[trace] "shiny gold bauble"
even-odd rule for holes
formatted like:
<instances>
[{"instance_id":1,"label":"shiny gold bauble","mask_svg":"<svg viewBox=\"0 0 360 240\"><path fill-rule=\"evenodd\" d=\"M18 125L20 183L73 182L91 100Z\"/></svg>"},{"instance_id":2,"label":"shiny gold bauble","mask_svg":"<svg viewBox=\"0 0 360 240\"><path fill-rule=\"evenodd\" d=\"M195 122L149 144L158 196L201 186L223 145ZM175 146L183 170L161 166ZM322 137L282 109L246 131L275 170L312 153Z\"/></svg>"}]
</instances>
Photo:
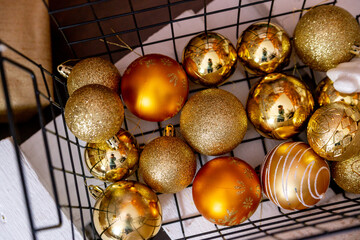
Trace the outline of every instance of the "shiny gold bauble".
<instances>
[{"instance_id":1,"label":"shiny gold bauble","mask_svg":"<svg viewBox=\"0 0 360 240\"><path fill-rule=\"evenodd\" d=\"M117 133L121 127L124 119L124 109L120 97L112 90L104 86L95 84L91 84L80 88L73 93L68 100L65 107L65 120L67 125L72 133L81 140L92 143L102 142L107 140Z\"/></svg>"},{"instance_id":2,"label":"shiny gold bauble","mask_svg":"<svg viewBox=\"0 0 360 240\"><path fill-rule=\"evenodd\" d=\"M120 131L114 136L116 139L116 147L111 147L107 142L93 143L87 143L85 151L85 162L87 166L90 173L95 177L101 180L112 182L115 182L126 178L134 173L138 167L139 153L137 142L133 135L124 129L120 129Z\"/></svg>"},{"instance_id":3,"label":"shiny gold bauble","mask_svg":"<svg viewBox=\"0 0 360 240\"><path fill-rule=\"evenodd\" d=\"M336 102L343 102L354 107L355 107L360 110L360 94L356 92L349 94L342 93L336 90L333 85L333 81L332 81L327 77L320 81L316 89L316 99L319 105L320 106L321 106Z\"/></svg>"},{"instance_id":4,"label":"shiny gold bauble","mask_svg":"<svg viewBox=\"0 0 360 240\"><path fill-rule=\"evenodd\" d=\"M180 128L182 135L189 144L192 147L198 152L205 155L220 155L231 151L242 141L247 129L247 120L245 111L241 102L231 93L221 89L207 89L194 94L185 105L181 113L180 120Z\"/></svg>"},{"instance_id":5,"label":"shiny gold bauble","mask_svg":"<svg viewBox=\"0 0 360 240\"><path fill-rule=\"evenodd\" d=\"M97 200L94 206L93 215L93 223L97 232L102 240L106 240L121 239L125 240L136 239L149 239L157 234L161 227L162 215L161 205L157 196L152 190L145 185L134 181L119 181L109 186L103 191L99 190L98 186L92 189L90 185L90 190Z\"/></svg>"},{"instance_id":6,"label":"shiny gold bauble","mask_svg":"<svg viewBox=\"0 0 360 240\"><path fill-rule=\"evenodd\" d=\"M193 199L196 207L201 214L208 220L216 224L230 226L237 225L250 218L257 208L261 199L261 192L260 181L253 168L241 159L227 156L216 158L206 163L198 172L194 180L192 188Z\"/></svg>"},{"instance_id":7,"label":"shiny gold bauble","mask_svg":"<svg viewBox=\"0 0 360 240\"><path fill-rule=\"evenodd\" d=\"M348 12L342 8L330 5L325 5L316 7L304 14L297 24L294 33L294 46L297 54L303 63L307 65L311 68L318 71L326 71L337 66L340 63L349 61L355 56L350 51L353 45L360 44L360 28L355 18Z\"/></svg>"},{"instance_id":8,"label":"shiny gold bauble","mask_svg":"<svg viewBox=\"0 0 360 240\"><path fill-rule=\"evenodd\" d=\"M139 172L146 184L150 186L154 191L162 193L173 193L181 191L191 183L196 172L196 159L195 155L189 146L183 141L180 138L168 136L163 136L155 139L146 145L140 156L139 168Z\"/></svg>"},{"instance_id":9,"label":"shiny gold bauble","mask_svg":"<svg viewBox=\"0 0 360 240\"><path fill-rule=\"evenodd\" d=\"M251 25L242 33L237 42L237 52L240 63L246 68L244 69L253 74L263 75L266 74L279 71L283 68L288 65L291 53L291 42L289 36L282 27L272 23L263 22L259 22Z\"/></svg>"},{"instance_id":10,"label":"shiny gold bauble","mask_svg":"<svg viewBox=\"0 0 360 240\"><path fill-rule=\"evenodd\" d=\"M360 194L360 156L355 156L355 157L345 160L337 162L333 162L331 165L331 173L332 177L337 184L338 185L344 190L351 193Z\"/></svg>"},{"instance_id":11,"label":"shiny gold bauble","mask_svg":"<svg viewBox=\"0 0 360 240\"><path fill-rule=\"evenodd\" d=\"M360 131L359 127L360 119L360 111L346 104L338 102L339 103L332 103L324 106L316 110L314 114L310 118L307 129L307 139L310 145L315 152L322 157L328 160L337 161L341 161L359 155L360 151Z\"/></svg>"},{"instance_id":12,"label":"shiny gold bauble","mask_svg":"<svg viewBox=\"0 0 360 240\"><path fill-rule=\"evenodd\" d=\"M194 82L209 87L214 87L219 85L228 79L234 72L236 68L237 58L237 54L235 49L231 42L225 37L220 34L213 32L208 32L197 35L190 40L184 49L182 59L182 64L190 79Z\"/></svg>"},{"instance_id":13,"label":"shiny gold bauble","mask_svg":"<svg viewBox=\"0 0 360 240\"><path fill-rule=\"evenodd\" d=\"M249 93L246 106L247 115L250 121L261 135L268 138L281 139L288 139L301 131L305 125L313 110L314 106L314 101L311 93L305 83L295 77L279 73L272 73L264 77L253 86Z\"/></svg>"},{"instance_id":14,"label":"shiny gold bauble","mask_svg":"<svg viewBox=\"0 0 360 240\"><path fill-rule=\"evenodd\" d=\"M138 117L145 120L158 122L166 120L176 115L180 110L187 99L189 88L187 77L185 72L178 62L169 57L158 54L149 54L137 59L129 65L125 72L121 81L121 93L125 104L132 113Z\"/></svg>"},{"instance_id":15,"label":"shiny gold bauble","mask_svg":"<svg viewBox=\"0 0 360 240\"><path fill-rule=\"evenodd\" d=\"M119 72L117 68L113 64L107 60L97 57L93 57L82 60L75 65L68 76L67 81L67 88L69 95L72 95L74 91L83 86L90 84L98 84L103 85L117 92L118 92L121 77Z\"/></svg>"},{"instance_id":16,"label":"shiny gold bauble","mask_svg":"<svg viewBox=\"0 0 360 240\"><path fill-rule=\"evenodd\" d=\"M306 144L302 142L286 142L277 146L267 154L261 168L261 180L263 192L273 203L282 208L290 210L300 210L308 208L314 205L322 199L329 186L330 180L330 169L326 161L319 156Z\"/></svg>"}]
</instances>

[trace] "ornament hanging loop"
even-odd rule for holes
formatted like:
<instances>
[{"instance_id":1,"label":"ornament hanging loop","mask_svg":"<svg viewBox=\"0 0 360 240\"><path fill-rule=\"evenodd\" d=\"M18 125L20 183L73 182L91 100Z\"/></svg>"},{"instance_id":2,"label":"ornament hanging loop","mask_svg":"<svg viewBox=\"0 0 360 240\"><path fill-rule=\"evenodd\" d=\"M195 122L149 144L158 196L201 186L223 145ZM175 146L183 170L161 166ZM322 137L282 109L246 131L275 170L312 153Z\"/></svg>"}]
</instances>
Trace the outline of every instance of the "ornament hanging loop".
<instances>
[{"instance_id":1,"label":"ornament hanging loop","mask_svg":"<svg viewBox=\"0 0 360 240\"><path fill-rule=\"evenodd\" d=\"M175 130L173 125L172 124L168 124L164 129L163 136L169 136L174 137L175 135Z\"/></svg>"},{"instance_id":2,"label":"ornament hanging loop","mask_svg":"<svg viewBox=\"0 0 360 240\"><path fill-rule=\"evenodd\" d=\"M57 70L63 77L68 78L73 68L80 60L76 59L70 59L61 64L57 66Z\"/></svg>"},{"instance_id":3,"label":"ornament hanging loop","mask_svg":"<svg viewBox=\"0 0 360 240\"><path fill-rule=\"evenodd\" d=\"M357 56L355 57L360 57L360 45L356 44L354 44L351 48L350 52L355 55Z\"/></svg>"},{"instance_id":4,"label":"ornament hanging loop","mask_svg":"<svg viewBox=\"0 0 360 240\"><path fill-rule=\"evenodd\" d=\"M93 185L90 185L89 184L88 189L92 197L96 200L102 197L104 193L104 191L101 187Z\"/></svg>"}]
</instances>

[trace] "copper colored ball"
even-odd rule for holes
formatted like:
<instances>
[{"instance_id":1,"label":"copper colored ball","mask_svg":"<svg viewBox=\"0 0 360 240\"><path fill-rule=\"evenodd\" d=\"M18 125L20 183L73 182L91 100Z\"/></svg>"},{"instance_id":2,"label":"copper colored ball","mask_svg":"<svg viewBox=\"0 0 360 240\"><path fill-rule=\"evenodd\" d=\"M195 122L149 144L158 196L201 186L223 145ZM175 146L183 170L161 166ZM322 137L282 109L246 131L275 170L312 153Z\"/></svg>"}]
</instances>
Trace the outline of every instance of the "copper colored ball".
<instances>
[{"instance_id":1,"label":"copper colored ball","mask_svg":"<svg viewBox=\"0 0 360 240\"><path fill-rule=\"evenodd\" d=\"M242 141L247 129L247 120L245 111L241 102L231 93L221 89L207 89L194 94L185 105L181 113L180 120L180 128L182 135L193 149L202 154L207 155L220 155L231 151Z\"/></svg>"},{"instance_id":2,"label":"copper colored ball","mask_svg":"<svg viewBox=\"0 0 360 240\"><path fill-rule=\"evenodd\" d=\"M218 157L206 163L198 172L194 180L192 191L194 203L199 212L209 221L216 224L230 226L238 225L251 217L256 210L261 200L261 192L260 181L253 168L242 160L234 157Z\"/></svg>"},{"instance_id":3,"label":"copper colored ball","mask_svg":"<svg viewBox=\"0 0 360 240\"><path fill-rule=\"evenodd\" d=\"M95 84L91 84L80 88L73 93L68 100L65 107L65 120L67 125L72 133L81 140L86 142L95 143L106 141L118 132L124 120L124 109L120 97L112 90L104 86Z\"/></svg>"},{"instance_id":4,"label":"copper colored ball","mask_svg":"<svg viewBox=\"0 0 360 240\"><path fill-rule=\"evenodd\" d=\"M148 54L133 61L126 70L121 81L121 93L125 104L131 113L144 120L158 122L166 120L176 115L180 110L187 99L189 88L187 77L185 72L178 62L169 57L158 54Z\"/></svg>"},{"instance_id":5,"label":"copper colored ball","mask_svg":"<svg viewBox=\"0 0 360 240\"><path fill-rule=\"evenodd\" d=\"M355 156L355 157L341 161L337 162L332 162L331 165L331 173L332 177L337 184L338 185L343 189L348 192L354 193L356 194L360 194L360 156Z\"/></svg>"},{"instance_id":6,"label":"copper colored ball","mask_svg":"<svg viewBox=\"0 0 360 240\"><path fill-rule=\"evenodd\" d=\"M74 91L83 86L90 84L98 84L103 85L111 89L116 92L118 92L121 77L119 72L117 68L113 64L107 60L97 57L92 57L80 61L72 68L71 72L68 77L67 82L67 87L69 95L72 95Z\"/></svg>"},{"instance_id":7,"label":"copper colored ball","mask_svg":"<svg viewBox=\"0 0 360 240\"><path fill-rule=\"evenodd\" d=\"M330 169L326 161L319 156L306 144L302 142L285 142L277 146L267 154L262 165L261 172L261 179L263 192L273 203L282 208L290 210L300 210L308 208L314 205L322 199L329 186L330 180Z\"/></svg>"}]
</instances>

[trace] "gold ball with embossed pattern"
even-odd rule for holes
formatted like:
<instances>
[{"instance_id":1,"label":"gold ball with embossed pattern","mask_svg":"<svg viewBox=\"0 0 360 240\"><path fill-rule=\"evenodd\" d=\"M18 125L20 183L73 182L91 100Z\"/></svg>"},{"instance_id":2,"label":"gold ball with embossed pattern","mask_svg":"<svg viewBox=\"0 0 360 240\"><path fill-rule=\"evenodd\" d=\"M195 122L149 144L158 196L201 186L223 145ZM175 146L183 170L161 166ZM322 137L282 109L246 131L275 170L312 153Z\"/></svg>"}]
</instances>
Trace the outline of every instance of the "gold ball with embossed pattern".
<instances>
[{"instance_id":1,"label":"gold ball with embossed pattern","mask_svg":"<svg viewBox=\"0 0 360 240\"><path fill-rule=\"evenodd\" d=\"M337 184L338 185L344 190L351 193L360 194L360 157L359 155L352 158L341 161L333 162L331 164L331 173L332 177Z\"/></svg>"},{"instance_id":2,"label":"gold ball with embossed pattern","mask_svg":"<svg viewBox=\"0 0 360 240\"><path fill-rule=\"evenodd\" d=\"M330 169L326 161L316 154L306 143L300 142L285 142L277 146L268 153L265 158L261 168L261 180L263 192L273 203L282 208L290 210L300 210L308 208L314 205L322 199L329 186L330 180Z\"/></svg>"},{"instance_id":3,"label":"gold ball with embossed pattern","mask_svg":"<svg viewBox=\"0 0 360 240\"><path fill-rule=\"evenodd\" d=\"M253 168L244 161L238 158L225 156L216 158L206 163L198 172L194 180L192 190L193 199L196 207L201 214L209 221L216 224L230 226L237 225L243 222L247 219L251 217L256 210L261 200L261 192L260 181Z\"/></svg>"},{"instance_id":4,"label":"gold ball with embossed pattern","mask_svg":"<svg viewBox=\"0 0 360 240\"><path fill-rule=\"evenodd\" d=\"M121 82L121 93L125 104L132 113L143 120L158 122L166 120L176 115L184 105L188 95L189 88L187 76L181 65L172 58L159 54L148 54L137 59L130 64L124 73Z\"/></svg>"},{"instance_id":5,"label":"gold ball with embossed pattern","mask_svg":"<svg viewBox=\"0 0 360 240\"><path fill-rule=\"evenodd\" d=\"M360 114L359 110L344 103L338 102L326 105L316 110L309 120L307 130L307 139L310 145L315 152L322 157L328 160L337 161L341 161L359 155L360 151L360 130L359 126L360 122Z\"/></svg>"}]
</instances>

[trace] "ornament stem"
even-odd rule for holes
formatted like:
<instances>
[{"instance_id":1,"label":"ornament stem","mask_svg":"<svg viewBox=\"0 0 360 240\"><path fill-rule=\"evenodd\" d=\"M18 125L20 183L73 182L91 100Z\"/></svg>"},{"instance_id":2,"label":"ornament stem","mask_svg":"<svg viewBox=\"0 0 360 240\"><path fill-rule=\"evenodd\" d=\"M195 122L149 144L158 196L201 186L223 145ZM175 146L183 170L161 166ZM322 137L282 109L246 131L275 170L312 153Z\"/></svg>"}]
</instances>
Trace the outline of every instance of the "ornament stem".
<instances>
[{"instance_id":1,"label":"ornament stem","mask_svg":"<svg viewBox=\"0 0 360 240\"><path fill-rule=\"evenodd\" d=\"M89 184L88 189L92 197L96 200L102 197L104 193L104 191L101 187L93 185L90 185Z\"/></svg>"},{"instance_id":2,"label":"ornament stem","mask_svg":"<svg viewBox=\"0 0 360 240\"><path fill-rule=\"evenodd\" d=\"M165 136L169 136L174 137L175 135L175 130L173 125L172 124L168 124L165 128L163 134Z\"/></svg>"},{"instance_id":3,"label":"ornament stem","mask_svg":"<svg viewBox=\"0 0 360 240\"><path fill-rule=\"evenodd\" d=\"M73 68L80 60L78 59L70 59L57 66L57 70L63 77L68 78Z\"/></svg>"}]
</instances>

